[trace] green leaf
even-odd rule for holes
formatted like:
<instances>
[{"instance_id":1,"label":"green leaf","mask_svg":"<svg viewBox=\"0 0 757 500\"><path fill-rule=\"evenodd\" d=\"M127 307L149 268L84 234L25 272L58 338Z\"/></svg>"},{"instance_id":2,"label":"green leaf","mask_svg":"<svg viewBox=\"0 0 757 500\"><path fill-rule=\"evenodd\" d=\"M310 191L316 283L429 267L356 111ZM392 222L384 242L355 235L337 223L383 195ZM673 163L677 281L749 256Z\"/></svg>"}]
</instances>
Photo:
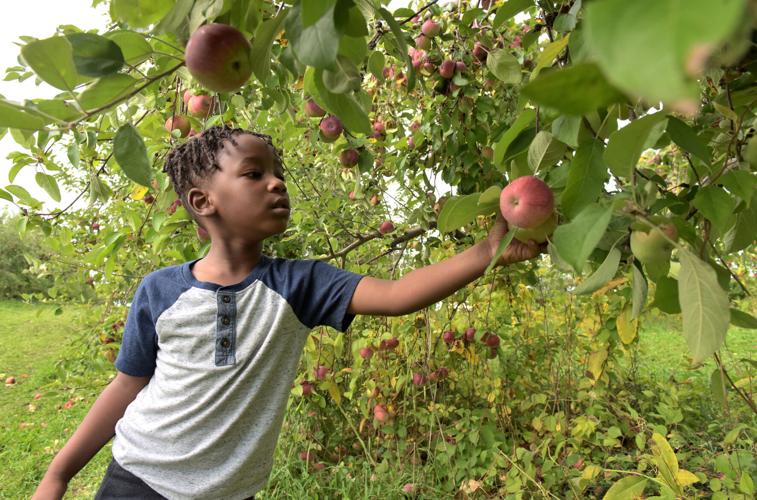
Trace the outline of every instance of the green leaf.
<instances>
[{"instance_id":1,"label":"green leaf","mask_svg":"<svg viewBox=\"0 0 757 500\"><path fill-rule=\"evenodd\" d=\"M468 195L449 198L444 204L438 218L437 227L440 232L445 233L455 230L473 221L478 214L478 202L480 197L480 193L474 193Z\"/></svg>"},{"instance_id":2,"label":"green leaf","mask_svg":"<svg viewBox=\"0 0 757 500\"><path fill-rule=\"evenodd\" d=\"M625 101L624 96L616 88L609 84L599 69L595 64L586 63L572 66L554 71L541 75L523 87L522 93L535 103L555 109L563 113L574 115L582 115L606 107L613 103Z\"/></svg>"},{"instance_id":3,"label":"green leaf","mask_svg":"<svg viewBox=\"0 0 757 500\"><path fill-rule=\"evenodd\" d=\"M632 319L637 319L640 315L646 303L648 294L648 283L645 276L635 261L632 266L633 279L632 284ZM677 300L674 301L677 305Z\"/></svg>"},{"instance_id":4,"label":"green leaf","mask_svg":"<svg viewBox=\"0 0 757 500\"><path fill-rule=\"evenodd\" d=\"M653 127L666 118L664 113L658 112L633 121L623 128L612 133L609 138L609 142L604 154L604 158L613 173L622 178L629 179L639 159Z\"/></svg>"},{"instance_id":5,"label":"green leaf","mask_svg":"<svg viewBox=\"0 0 757 500\"><path fill-rule=\"evenodd\" d=\"M603 186L609 177L608 168L602 156L604 149L602 143L595 141L582 143L569 166L567 183L565 189L562 193L560 205L563 211L571 219L587 205L594 202L603 191Z\"/></svg>"},{"instance_id":6,"label":"green leaf","mask_svg":"<svg viewBox=\"0 0 757 500\"><path fill-rule=\"evenodd\" d=\"M114 155L117 162L128 178L137 183L148 187L150 186L151 170L151 166L143 140L135 128L131 124L127 124L120 127L117 132L114 139Z\"/></svg>"},{"instance_id":7,"label":"green leaf","mask_svg":"<svg viewBox=\"0 0 757 500\"><path fill-rule=\"evenodd\" d=\"M345 35L341 39L338 52L338 56L346 56L355 65L362 66L367 55L368 51L367 43L364 37L354 37ZM337 60L338 63L339 58Z\"/></svg>"},{"instance_id":8,"label":"green leaf","mask_svg":"<svg viewBox=\"0 0 757 500\"><path fill-rule=\"evenodd\" d=\"M73 58L73 50L69 41L65 37L58 36L34 41L22 47L21 52L23 58L36 74L44 81L58 89L71 91L79 84L89 79L78 74Z\"/></svg>"},{"instance_id":9,"label":"green leaf","mask_svg":"<svg viewBox=\"0 0 757 500\"><path fill-rule=\"evenodd\" d=\"M340 55L333 70L323 70L323 82L326 88L331 92L335 94L342 94L354 90L359 89L361 78L358 69L352 61L348 58Z\"/></svg>"},{"instance_id":10,"label":"green leaf","mask_svg":"<svg viewBox=\"0 0 757 500\"><path fill-rule=\"evenodd\" d=\"M164 16L153 30L154 34L160 34L167 33L174 34L182 32L188 28L188 23L195 1L193 0L176 0L171 10Z\"/></svg>"},{"instance_id":11,"label":"green leaf","mask_svg":"<svg viewBox=\"0 0 757 500\"><path fill-rule=\"evenodd\" d=\"M281 25L286 18L289 11L286 9L282 9L275 18L270 19L259 25L256 31L252 47L251 55L252 67L254 73L260 82L264 84L270 72L271 49L274 38L279 31Z\"/></svg>"},{"instance_id":12,"label":"green leaf","mask_svg":"<svg viewBox=\"0 0 757 500\"><path fill-rule=\"evenodd\" d=\"M50 123L52 120L43 117L19 104L0 98L0 127L5 127L22 130L40 130L44 129L46 124Z\"/></svg>"},{"instance_id":13,"label":"green leaf","mask_svg":"<svg viewBox=\"0 0 757 500\"><path fill-rule=\"evenodd\" d=\"M612 206L605 207L598 204L592 204L584 208L570 223L559 226L553 234L552 242L562 260L568 263L578 274L582 273L586 261L603 236L606 230L612 215Z\"/></svg>"},{"instance_id":14,"label":"green leaf","mask_svg":"<svg viewBox=\"0 0 757 500\"><path fill-rule=\"evenodd\" d=\"M333 9L336 3L336 0L309 0L302 2L302 23L304 28L314 24L322 17L328 13L333 16Z\"/></svg>"},{"instance_id":15,"label":"green leaf","mask_svg":"<svg viewBox=\"0 0 757 500\"><path fill-rule=\"evenodd\" d=\"M683 332L696 365L714 353L723 343L730 319L729 303L727 293L720 286L714 269L683 247L679 252L681 267L679 273L679 297L683 318Z\"/></svg>"},{"instance_id":16,"label":"green leaf","mask_svg":"<svg viewBox=\"0 0 757 500\"><path fill-rule=\"evenodd\" d=\"M7 201L12 202L13 201L13 197L11 194L6 191L2 189L0 189L0 199L3 199Z\"/></svg>"},{"instance_id":17,"label":"green leaf","mask_svg":"<svg viewBox=\"0 0 757 500\"><path fill-rule=\"evenodd\" d=\"M535 79L544 68L551 66L554 60L568 44L570 36L569 34L548 44L536 59L536 65L530 76L531 79Z\"/></svg>"},{"instance_id":18,"label":"green leaf","mask_svg":"<svg viewBox=\"0 0 757 500\"><path fill-rule=\"evenodd\" d=\"M370 56L368 62L368 68L375 78L381 82L384 81L383 70L385 66L385 57L383 53L378 51L373 51Z\"/></svg>"},{"instance_id":19,"label":"green leaf","mask_svg":"<svg viewBox=\"0 0 757 500\"><path fill-rule=\"evenodd\" d=\"M731 307L730 312L731 314L730 323L735 326L747 329L757 329L757 318L754 317L747 313Z\"/></svg>"},{"instance_id":20,"label":"green leaf","mask_svg":"<svg viewBox=\"0 0 757 500\"><path fill-rule=\"evenodd\" d=\"M672 102L697 99L698 88L694 79L687 74L687 64L697 51L716 49L737 27L746 14L746 2L742 0L638 0L631 2L624 0L607 0L588 3L585 10L584 25L586 40L602 69L613 84L630 93L644 97L648 100Z\"/></svg>"},{"instance_id":21,"label":"green leaf","mask_svg":"<svg viewBox=\"0 0 757 500\"><path fill-rule=\"evenodd\" d=\"M6 186L5 190L13 195L22 202L27 205L32 206L39 204L39 202L34 198L31 195L26 189L21 186L12 184Z\"/></svg>"},{"instance_id":22,"label":"green leaf","mask_svg":"<svg viewBox=\"0 0 757 500\"><path fill-rule=\"evenodd\" d=\"M575 149L578 147L579 135L582 118L581 116L567 115L559 115L552 124L551 130L555 138Z\"/></svg>"},{"instance_id":23,"label":"green leaf","mask_svg":"<svg viewBox=\"0 0 757 500\"><path fill-rule=\"evenodd\" d=\"M737 204L736 200L727 193L722 188L715 186L707 186L699 190L691 203L696 208L719 229L724 229L730 226L730 222L733 216Z\"/></svg>"},{"instance_id":24,"label":"green leaf","mask_svg":"<svg viewBox=\"0 0 757 500\"><path fill-rule=\"evenodd\" d=\"M347 6L352 4L352 0L339 0L335 12L335 22L337 30L350 37L365 37L370 34L364 17L359 7L355 6L347 8Z\"/></svg>"},{"instance_id":25,"label":"green leaf","mask_svg":"<svg viewBox=\"0 0 757 500\"><path fill-rule=\"evenodd\" d=\"M732 170L720 178L719 182L723 184L729 191L748 203L755 193L755 188L757 185L757 178L754 173L749 172L742 170Z\"/></svg>"},{"instance_id":26,"label":"green leaf","mask_svg":"<svg viewBox=\"0 0 757 500\"><path fill-rule=\"evenodd\" d=\"M146 28L152 24L159 22L173 8L174 0L112 0L110 4L110 11L112 18L124 21L132 28Z\"/></svg>"},{"instance_id":27,"label":"green leaf","mask_svg":"<svg viewBox=\"0 0 757 500\"><path fill-rule=\"evenodd\" d=\"M659 472L667 486L675 490L679 489L677 479L679 468L678 460L672 448L664 436L654 431L652 438L652 452L654 456L654 460Z\"/></svg>"},{"instance_id":28,"label":"green leaf","mask_svg":"<svg viewBox=\"0 0 757 500\"><path fill-rule=\"evenodd\" d=\"M648 481L646 478L637 476L627 476L615 482L605 494L603 498L605 500L631 500L642 497Z\"/></svg>"},{"instance_id":29,"label":"green leaf","mask_svg":"<svg viewBox=\"0 0 757 500\"><path fill-rule=\"evenodd\" d=\"M111 40L99 35L88 33L73 33L66 36L72 47L74 64L78 73L85 76L100 77L118 72L124 64L124 57L119 46Z\"/></svg>"},{"instance_id":30,"label":"green leaf","mask_svg":"<svg viewBox=\"0 0 757 500\"><path fill-rule=\"evenodd\" d=\"M720 369L716 367L711 374L710 381L710 391L713 399L717 402L722 406L724 406L726 402L726 394Z\"/></svg>"},{"instance_id":31,"label":"green leaf","mask_svg":"<svg viewBox=\"0 0 757 500\"><path fill-rule=\"evenodd\" d=\"M60 189L59 188L57 182L53 176L46 174L42 172L36 172L35 179L38 185L43 188L54 201L59 202L61 199Z\"/></svg>"},{"instance_id":32,"label":"green leaf","mask_svg":"<svg viewBox=\"0 0 757 500\"><path fill-rule=\"evenodd\" d=\"M499 201L502 188L499 186L494 185L486 189L480 196L478 201L479 213L486 211L495 214L499 207Z\"/></svg>"},{"instance_id":33,"label":"green leaf","mask_svg":"<svg viewBox=\"0 0 757 500\"><path fill-rule=\"evenodd\" d=\"M686 151L698 157L708 165L710 162L711 154L708 147L696 133L692 128L682 121L669 115L666 130L674 142L680 147Z\"/></svg>"},{"instance_id":34,"label":"green leaf","mask_svg":"<svg viewBox=\"0 0 757 500\"><path fill-rule=\"evenodd\" d=\"M366 112L352 95L346 94L335 94L329 91L324 85L323 80L322 70L317 70L309 66L305 72L304 85L306 93L312 96L320 106L340 118L346 128L352 132L362 133L367 135L372 131L371 123Z\"/></svg>"},{"instance_id":35,"label":"green leaf","mask_svg":"<svg viewBox=\"0 0 757 500\"><path fill-rule=\"evenodd\" d=\"M516 232L515 228L511 228L505 235L500 242L496 251L492 259L487 267L484 272L486 275L490 270L494 268L497 262L505 251L514 238Z\"/></svg>"},{"instance_id":36,"label":"green leaf","mask_svg":"<svg viewBox=\"0 0 757 500\"><path fill-rule=\"evenodd\" d=\"M608 253L606 257L602 263L593 274L588 277L575 288L574 293L580 295L592 293L600 288L613 278L618 269L621 256L621 252L613 247Z\"/></svg>"},{"instance_id":37,"label":"green leaf","mask_svg":"<svg viewBox=\"0 0 757 500\"><path fill-rule=\"evenodd\" d=\"M499 139L495 145L494 150L494 162L496 165L501 166L505 158L505 154L509 146L524 129L525 129L535 120L536 114L534 110L529 108L530 109L524 109L515 121Z\"/></svg>"},{"instance_id":38,"label":"green leaf","mask_svg":"<svg viewBox=\"0 0 757 500\"><path fill-rule=\"evenodd\" d=\"M655 307L668 314L677 314L681 313L680 303L678 297L678 281L670 277L664 276L658 278L655 282L656 286L655 297L651 307Z\"/></svg>"},{"instance_id":39,"label":"green leaf","mask_svg":"<svg viewBox=\"0 0 757 500\"><path fill-rule=\"evenodd\" d=\"M138 82L137 80L128 75L122 74L116 74L103 77L90 85L80 94L79 101L83 109L88 110L93 110L124 96L135 88Z\"/></svg>"},{"instance_id":40,"label":"green leaf","mask_svg":"<svg viewBox=\"0 0 757 500\"><path fill-rule=\"evenodd\" d=\"M145 61L153 52L152 48L143 35L132 31L124 30L120 30L104 34L104 36L117 44L121 50L126 63L130 65L135 66Z\"/></svg>"},{"instance_id":41,"label":"green leaf","mask_svg":"<svg viewBox=\"0 0 757 500\"><path fill-rule=\"evenodd\" d=\"M509 0L503 5L499 6L492 24L495 29L502 25L503 23L522 11L535 5L533 0Z\"/></svg>"},{"instance_id":42,"label":"green leaf","mask_svg":"<svg viewBox=\"0 0 757 500\"><path fill-rule=\"evenodd\" d=\"M553 166L563 157L566 149L566 145L555 139L549 131L541 130L535 137L531 143L528 150L528 163L534 173L538 172L539 170Z\"/></svg>"},{"instance_id":43,"label":"green leaf","mask_svg":"<svg viewBox=\"0 0 757 500\"><path fill-rule=\"evenodd\" d=\"M82 112L75 107L72 101L67 101L59 98L57 99L35 99L26 101L26 107L29 111L37 113L41 115L46 119L53 119L66 122L72 121L83 116Z\"/></svg>"},{"instance_id":44,"label":"green leaf","mask_svg":"<svg viewBox=\"0 0 757 500\"><path fill-rule=\"evenodd\" d=\"M287 17L286 24L286 33L296 56L304 64L321 69L329 68L335 63L339 46L340 36L334 24L334 5L312 25L305 27L303 24L301 3L294 6Z\"/></svg>"},{"instance_id":45,"label":"green leaf","mask_svg":"<svg viewBox=\"0 0 757 500\"><path fill-rule=\"evenodd\" d=\"M517 59L504 49L500 49L489 52L486 62L488 69L502 82L510 84L517 84L521 82L521 69Z\"/></svg>"}]
</instances>

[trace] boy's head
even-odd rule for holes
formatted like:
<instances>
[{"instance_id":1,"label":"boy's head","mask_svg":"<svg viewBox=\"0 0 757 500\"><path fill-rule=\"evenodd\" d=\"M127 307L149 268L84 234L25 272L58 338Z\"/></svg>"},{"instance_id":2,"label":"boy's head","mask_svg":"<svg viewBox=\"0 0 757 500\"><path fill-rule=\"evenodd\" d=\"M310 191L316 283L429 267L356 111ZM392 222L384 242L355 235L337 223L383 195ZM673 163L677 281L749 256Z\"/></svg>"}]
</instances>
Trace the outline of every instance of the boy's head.
<instances>
[{"instance_id":1,"label":"boy's head","mask_svg":"<svg viewBox=\"0 0 757 500\"><path fill-rule=\"evenodd\" d=\"M248 225L251 219L255 219L267 226L271 224L270 216L281 221L283 214L282 205L289 206L283 174L283 163L279 152L272 142L270 136L246 130L224 126L213 126L171 150L167 156L164 168L182 204L199 225L210 231L208 225L225 226L215 228L217 232L228 233ZM255 235L267 236L272 227L246 227ZM288 210L284 219L288 220Z\"/></svg>"}]
</instances>

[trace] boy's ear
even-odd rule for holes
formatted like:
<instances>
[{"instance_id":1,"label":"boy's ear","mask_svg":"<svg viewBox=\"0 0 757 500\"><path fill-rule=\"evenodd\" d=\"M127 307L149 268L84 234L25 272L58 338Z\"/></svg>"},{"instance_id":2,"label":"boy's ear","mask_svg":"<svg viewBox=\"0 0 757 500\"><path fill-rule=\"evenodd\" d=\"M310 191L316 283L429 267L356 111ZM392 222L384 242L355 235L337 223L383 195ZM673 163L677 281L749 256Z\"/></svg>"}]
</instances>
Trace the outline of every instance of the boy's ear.
<instances>
[{"instance_id":1,"label":"boy's ear","mask_svg":"<svg viewBox=\"0 0 757 500\"><path fill-rule=\"evenodd\" d=\"M196 187L192 187L186 194L187 203L189 204L189 208L198 216L207 216L215 213L215 208L206 191Z\"/></svg>"}]
</instances>

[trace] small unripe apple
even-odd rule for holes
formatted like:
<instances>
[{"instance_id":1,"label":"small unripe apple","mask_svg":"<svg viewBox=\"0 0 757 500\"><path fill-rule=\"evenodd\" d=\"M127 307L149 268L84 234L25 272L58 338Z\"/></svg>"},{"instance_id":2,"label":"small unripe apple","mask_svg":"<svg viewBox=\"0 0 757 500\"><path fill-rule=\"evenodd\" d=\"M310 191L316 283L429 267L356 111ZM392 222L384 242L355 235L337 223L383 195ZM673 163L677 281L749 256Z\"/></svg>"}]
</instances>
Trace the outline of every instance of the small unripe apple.
<instances>
[{"instance_id":1,"label":"small unripe apple","mask_svg":"<svg viewBox=\"0 0 757 500\"><path fill-rule=\"evenodd\" d=\"M632 253L645 267L650 277L655 278L663 276L667 274L670 264L670 257L673 246L663 235L663 234L675 242L678 237L677 229L673 224L665 223L656 228L652 229L647 232L640 230L636 230L631 233L630 244Z\"/></svg>"},{"instance_id":2,"label":"small unripe apple","mask_svg":"<svg viewBox=\"0 0 757 500\"><path fill-rule=\"evenodd\" d=\"M189 113L199 118L204 118L209 115L213 104L213 98L206 95L195 95L190 98L187 108Z\"/></svg>"},{"instance_id":3,"label":"small unripe apple","mask_svg":"<svg viewBox=\"0 0 757 500\"><path fill-rule=\"evenodd\" d=\"M251 43L240 31L229 25L217 23L202 25L190 37L185 50L185 59L187 68L192 76L204 87L215 92L230 92L238 89L245 84L252 74Z\"/></svg>"},{"instance_id":4,"label":"small unripe apple","mask_svg":"<svg viewBox=\"0 0 757 500\"><path fill-rule=\"evenodd\" d=\"M329 368L325 366L322 365L317 367L314 371L314 375L317 380L321 380L325 378L329 372Z\"/></svg>"},{"instance_id":5,"label":"small unripe apple","mask_svg":"<svg viewBox=\"0 0 757 500\"><path fill-rule=\"evenodd\" d=\"M445 59L439 67L439 73L442 78L447 79L451 79L454 75L456 69L456 65L455 61L449 59Z\"/></svg>"},{"instance_id":6,"label":"small unripe apple","mask_svg":"<svg viewBox=\"0 0 757 500\"><path fill-rule=\"evenodd\" d=\"M440 25L434 21L429 19L422 24L421 30L422 34L428 37L435 37L440 33L441 29Z\"/></svg>"},{"instance_id":7,"label":"small unripe apple","mask_svg":"<svg viewBox=\"0 0 757 500\"><path fill-rule=\"evenodd\" d=\"M100 229L100 224L96 222L93 222L91 225L91 229L94 231L96 231Z\"/></svg>"},{"instance_id":8,"label":"small unripe apple","mask_svg":"<svg viewBox=\"0 0 757 500\"><path fill-rule=\"evenodd\" d=\"M414 385L419 386L423 385L425 382L425 377L420 373L415 372L412 377L412 381Z\"/></svg>"},{"instance_id":9,"label":"small unripe apple","mask_svg":"<svg viewBox=\"0 0 757 500\"><path fill-rule=\"evenodd\" d=\"M176 115L168 118L165 123L165 128L170 132L175 129L180 130L180 137L185 137L188 135L190 128L190 123L188 119L184 116L180 115Z\"/></svg>"},{"instance_id":10,"label":"small unripe apple","mask_svg":"<svg viewBox=\"0 0 757 500\"><path fill-rule=\"evenodd\" d=\"M358 164L359 158L359 152L354 149L343 150L340 154L340 162L342 166L348 167L352 167Z\"/></svg>"},{"instance_id":11,"label":"small unripe apple","mask_svg":"<svg viewBox=\"0 0 757 500\"><path fill-rule=\"evenodd\" d=\"M385 406L380 404L376 404L373 409L374 418L377 422L381 423L385 423L389 419L389 415L387 411Z\"/></svg>"},{"instance_id":12,"label":"small unripe apple","mask_svg":"<svg viewBox=\"0 0 757 500\"><path fill-rule=\"evenodd\" d=\"M431 47L431 38L428 37L422 34L415 38L415 42L416 48L420 49L427 50Z\"/></svg>"},{"instance_id":13,"label":"small unripe apple","mask_svg":"<svg viewBox=\"0 0 757 500\"><path fill-rule=\"evenodd\" d=\"M319 126L321 139L325 142L333 142L343 133L343 126L340 120L335 116L331 115L322 119Z\"/></svg>"},{"instance_id":14,"label":"small unripe apple","mask_svg":"<svg viewBox=\"0 0 757 500\"><path fill-rule=\"evenodd\" d=\"M378 231L383 235L383 234L387 234L393 232L395 228L392 222L387 220L382 223L379 227Z\"/></svg>"},{"instance_id":15,"label":"small unripe apple","mask_svg":"<svg viewBox=\"0 0 757 500\"><path fill-rule=\"evenodd\" d=\"M427 56L425 50L419 50L414 51L411 57L412 64L413 68L417 70L421 68L422 65L426 62Z\"/></svg>"},{"instance_id":16,"label":"small unripe apple","mask_svg":"<svg viewBox=\"0 0 757 500\"><path fill-rule=\"evenodd\" d=\"M312 117L321 117L325 116L326 112L312 99L308 99L304 105L304 111L307 116Z\"/></svg>"},{"instance_id":17,"label":"small unripe apple","mask_svg":"<svg viewBox=\"0 0 757 500\"><path fill-rule=\"evenodd\" d=\"M370 199L370 204L374 206L377 206L380 202L380 198L377 196L379 195L374 194Z\"/></svg>"},{"instance_id":18,"label":"small unripe apple","mask_svg":"<svg viewBox=\"0 0 757 500\"><path fill-rule=\"evenodd\" d=\"M371 137L379 139L385 137L385 123L379 120L374 121L372 126L373 132Z\"/></svg>"},{"instance_id":19,"label":"small unripe apple","mask_svg":"<svg viewBox=\"0 0 757 500\"><path fill-rule=\"evenodd\" d=\"M309 381L305 380L307 381L302 381L300 384L302 388L303 397L304 396L308 396L312 394L313 390L313 384Z\"/></svg>"},{"instance_id":20,"label":"small unripe apple","mask_svg":"<svg viewBox=\"0 0 757 500\"><path fill-rule=\"evenodd\" d=\"M527 243L530 239L538 243L543 243L547 241L548 237L552 235L557 226L557 215L554 211L551 216L543 223L533 228L518 228L515 233L514 238L522 242Z\"/></svg>"},{"instance_id":21,"label":"small unripe apple","mask_svg":"<svg viewBox=\"0 0 757 500\"><path fill-rule=\"evenodd\" d=\"M541 225L553 214L554 206L554 196L549 186L536 176L524 176L516 179L506 186L500 194L500 209L503 216L510 225L520 228L531 228Z\"/></svg>"},{"instance_id":22,"label":"small unripe apple","mask_svg":"<svg viewBox=\"0 0 757 500\"><path fill-rule=\"evenodd\" d=\"M373 350L369 347L364 347L359 350L359 354L361 358L366 359L366 360L371 358L373 354Z\"/></svg>"},{"instance_id":23,"label":"small unripe apple","mask_svg":"<svg viewBox=\"0 0 757 500\"><path fill-rule=\"evenodd\" d=\"M454 343L456 339L456 335L454 331L445 331L443 334L443 341L447 344L452 344Z\"/></svg>"}]
</instances>

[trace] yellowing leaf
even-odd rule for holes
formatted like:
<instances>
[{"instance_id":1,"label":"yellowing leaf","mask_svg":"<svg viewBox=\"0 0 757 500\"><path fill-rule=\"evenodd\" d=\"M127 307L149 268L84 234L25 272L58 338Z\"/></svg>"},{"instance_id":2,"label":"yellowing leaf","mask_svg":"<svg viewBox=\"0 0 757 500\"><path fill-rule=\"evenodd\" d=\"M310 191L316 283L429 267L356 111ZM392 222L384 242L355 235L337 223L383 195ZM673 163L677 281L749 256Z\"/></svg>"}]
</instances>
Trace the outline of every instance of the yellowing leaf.
<instances>
[{"instance_id":1,"label":"yellowing leaf","mask_svg":"<svg viewBox=\"0 0 757 500\"><path fill-rule=\"evenodd\" d=\"M652 436L652 450L657 467L660 474L669 487L675 490L679 490L678 483L678 477L679 467L677 459L672 448L665 438L665 437L655 431Z\"/></svg>"},{"instance_id":2,"label":"yellowing leaf","mask_svg":"<svg viewBox=\"0 0 757 500\"><path fill-rule=\"evenodd\" d=\"M601 471L602 471L602 467L597 465L591 464L585 467L582 473L581 478L587 480L591 480L598 476Z\"/></svg>"},{"instance_id":3,"label":"yellowing leaf","mask_svg":"<svg viewBox=\"0 0 757 500\"><path fill-rule=\"evenodd\" d=\"M697 482L699 482L699 478L691 472L683 469L678 471L677 478L678 483L683 487L688 486Z\"/></svg>"},{"instance_id":4,"label":"yellowing leaf","mask_svg":"<svg viewBox=\"0 0 757 500\"><path fill-rule=\"evenodd\" d=\"M603 371L605 361L606 361L608 354L607 349L603 349L598 351L593 352L589 355L588 366L588 370L592 375L595 380L599 379Z\"/></svg>"},{"instance_id":5,"label":"yellowing leaf","mask_svg":"<svg viewBox=\"0 0 757 500\"><path fill-rule=\"evenodd\" d=\"M139 185L135 185L135 186L130 194L131 199L135 200L136 201L142 200L147 193L148 192L148 188L144 186Z\"/></svg>"},{"instance_id":6,"label":"yellowing leaf","mask_svg":"<svg viewBox=\"0 0 757 500\"><path fill-rule=\"evenodd\" d=\"M631 308L627 306L623 308L621 313L616 320L616 325L618 334L622 342L627 345L633 342L637 335L638 331L638 320L631 320Z\"/></svg>"}]
</instances>

